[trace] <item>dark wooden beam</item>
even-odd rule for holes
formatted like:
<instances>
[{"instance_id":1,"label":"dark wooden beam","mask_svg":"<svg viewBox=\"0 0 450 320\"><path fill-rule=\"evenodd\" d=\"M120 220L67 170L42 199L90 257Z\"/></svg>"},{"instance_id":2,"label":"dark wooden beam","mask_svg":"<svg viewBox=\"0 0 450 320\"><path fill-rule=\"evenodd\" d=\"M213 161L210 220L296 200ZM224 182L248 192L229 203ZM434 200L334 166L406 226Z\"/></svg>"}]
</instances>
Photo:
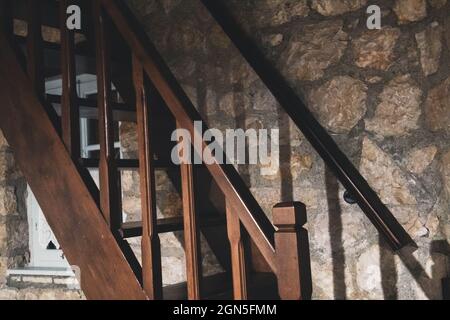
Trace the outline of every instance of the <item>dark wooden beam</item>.
<instances>
[{"instance_id":1,"label":"dark wooden beam","mask_svg":"<svg viewBox=\"0 0 450 320\"><path fill-rule=\"evenodd\" d=\"M281 299L290 300L307 300L311 299L312 289L311 270L310 263L308 233L302 226L307 223L306 207L303 203L296 202L292 203L281 203L275 206L273 210L273 216L274 224L278 229L275 236L277 267L278 291Z\"/></svg>"},{"instance_id":2,"label":"dark wooden beam","mask_svg":"<svg viewBox=\"0 0 450 320\"><path fill-rule=\"evenodd\" d=\"M76 84L75 50L74 49L75 42L74 37L74 32L70 30L66 27L66 10L69 5L69 0L59 0L60 12L60 22L61 44L61 59L62 81L61 113L62 133L63 140L67 148L73 159L79 159L81 150L80 145L80 117Z\"/></svg>"},{"instance_id":3,"label":"dark wooden beam","mask_svg":"<svg viewBox=\"0 0 450 320\"><path fill-rule=\"evenodd\" d=\"M15 159L38 201L50 226L59 242L70 264L78 266L81 270L81 288L88 299L146 299L138 281L111 233L90 193L58 134L51 123L44 107L34 93L33 86L21 67L3 32L0 32L0 92L0 127L14 152Z\"/></svg>"},{"instance_id":4,"label":"dark wooden beam","mask_svg":"<svg viewBox=\"0 0 450 320\"><path fill-rule=\"evenodd\" d=\"M200 237L199 233L198 220L195 203L194 184L194 168L192 164L181 164L181 180L184 226L184 238L186 262L186 274L187 278L188 300L199 300L201 297L200 287L202 274L201 263Z\"/></svg>"},{"instance_id":5,"label":"dark wooden beam","mask_svg":"<svg viewBox=\"0 0 450 320\"><path fill-rule=\"evenodd\" d=\"M167 218L157 219L157 233L168 233L172 232L181 231L184 229L183 217L171 217ZM137 221L135 222L126 222L122 224L120 231L121 235L125 238L140 237L142 234L142 221ZM199 226L202 231L207 229L225 225L226 222L225 219L220 217L221 218L213 218L203 219Z\"/></svg>"},{"instance_id":6,"label":"dark wooden beam","mask_svg":"<svg viewBox=\"0 0 450 320\"><path fill-rule=\"evenodd\" d=\"M121 1L111 0L101 0L105 9L121 34L143 66L147 75L182 128L187 129L194 137L194 121L202 121L201 117L154 47L150 42L147 36L142 30L128 8ZM275 270L275 252L273 244L274 227L263 211L238 173L232 165L214 163L206 166L228 201L232 202L235 209L234 214L238 214L241 221L272 269ZM203 135L203 132L196 132L195 134ZM207 147L206 142L202 147ZM208 129L205 124L204 130Z\"/></svg>"},{"instance_id":7,"label":"dark wooden beam","mask_svg":"<svg viewBox=\"0 0 450 320\"><path fill-rule=\"evenodd\" d=\"M239 215L233 210L235 210L230 202L227 202L226 207L227 228L228 236L230 242L231 254L233 289L233 296L235 300L245 300L248 298L247 283L247 271L245 251L243 236L242 237L241 223L239 219Z\"/></svg>"},{"instance_id":8,"label":"dark wooden beam","mask_svg":"<svg viewBox=\"0 0 450 320\"><path fill-rule=\"evenodd\" d=\"M161 253L159 237L157 231L157 219L155 181L155 175L153 161L151 128L151 123L147 92L145 86L144 71L142 65L136 57L133 57L133 79L136 95L137 125L139 151L141 204L142 220L142 236L141 240L142 262L143 284L144 289L150 299L162 299L162 282Z\"/></svg>"},{"instance_id":9,"label":"dark wooden beam","mask_svg":"<svg viewBox=\"0 0 450 320\"><path fill-rule=\"evenodd\" d=\"M100 203L101 209L106 220L110 225L112 230L118 230L122 222L121 197L120 189L118 187L118 173L115 159L113 118L111 104L111 92L112 86L110 74L111 71L108 26L108 18L103 12L100 1L93 1L95 24L96 48L97 82L98 113L100 154L99 169L100 195Z\"/></svg>"},{"instance_id":10,"label":"dark wooden beam","mask_svg":"<svg viewBox=\"0 0 450 320\"><path fill-rule=\"evenodd\" d=\"M44 97L45 89L43 50L43 44L41 26L41 8L39 0L27 0L28 6L28 17L27 54L27 67L28 75L32 83L36 93L41 99Z\"/></svg>"}]
</instances>

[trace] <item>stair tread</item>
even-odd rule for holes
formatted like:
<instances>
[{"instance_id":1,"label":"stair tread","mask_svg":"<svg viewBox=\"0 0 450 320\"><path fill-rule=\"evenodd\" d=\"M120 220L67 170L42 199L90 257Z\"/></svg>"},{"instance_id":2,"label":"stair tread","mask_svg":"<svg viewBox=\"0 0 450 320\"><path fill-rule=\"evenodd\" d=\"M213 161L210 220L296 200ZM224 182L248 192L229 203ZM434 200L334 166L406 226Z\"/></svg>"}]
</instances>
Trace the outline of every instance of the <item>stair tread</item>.
<instances>
[{"instance_id":1,"label":"stair tread","mask_svg":"<svg viewBox=\"0 0 450 320\"><path fill-rule=\"evenodd\" d=\"M184 226L183 223L183 219L182 215L177 217L163 218L157 220L157 227L158 233L165 233L183 230ZM123 223L120 230L121 234L124 238L128 238L140 236L142 235L142 221L137 221L133 222L127 222ZM200 220L200 227L211 227L225 224L225 219L221 217L216 217L212 218L204 218Z\"/></svg>"},{"instance_id":2,"label":"stair tread","mask_svg":"<svg viewBox=\"0 0 450 320\"><path fill-rule=\"evenodd\" d=\"M136 122L136 111L132 108L126 104L122 103L112 102L111 107L113 111L113 118L118 121L123 121ZM98 114L97 101L94 99L78 98L77 101L79 108L80 117L90 119L98 119ZM61 114L61 110L60 106L61 102L61 95L46 94L46 98L47 102L51 103L60 117Z\"/></svg>"},{"instance_id":3,"label":"stair tread","mask_svg":"<svg viewBox=\"0 0 450 320\"><path fill-rule=\"evenodd\" d=\"M250 274L248 288L248 298L254 300L278 300L279 298L277 291L277 284L275 276L271 273L263 273L259 272ZM230 300L233 298L232 287L232 283L230 275L226 273L221 273L203 278L201 283L202 287L202 299L213 300ZM187 283L185 282L167 286L163 288L164 299L173 300L183 300L187 299Z\"/></svg>"},{"instance_id":4,"label":"stair tread","mask_svg":"<svg viewBox=\"0 0 450 320\"><path fill-rule=\"evenodd\" d=\"M116 164L119 170L135 170L139 169L139 159L116 159ZM92 169L99 167L99 159L91 158L81 158L79 161L81 166ZM179 168L175 165L161 160L155 159L157 160L153 160L153 164L157 170L158 169Z\"/></svg>"},{"instance_id":5,"label":"stair tread","mask_svg":"<svg viewBox=\"0 0 450 320\"><path fill-rule=\"evenodd\" d=\"M97 109L97 101L96 99L84 98L78 98L77 100L79 105L81 106L93 108ZM130 111L135 112L136 110L130 107L128 104L116 102L111 102L110 105L114 110ZM53 103L58 104L62 103L61 102L62 95L47 94L46 95L47 101Z\"/></svg>"},{"instance_id":6,"label":"stair tread","mask_svg":"<svg viewBox=\"0 0 450 320\"><path fill-rule=\"evenodd\" d=\"M206 297L221 294L223 291L228 292L231 288L231 281L230 276L226 273L221 273L214 275L202 278L202 295ZM183 282L163 287L163 296L165 300L187 300L187 282Z\"/></svg>"},{"instance_id":7,"label":"stair tread","mask_svg":"<svg viewBox=\"0 0 450 320\"><path fill-rule=\"evenodd\" d=\"M88 56L93 54L90 52L82 46L80 45L86 43L86 39L77 43L74 49L77 55L81 55ZM50 42L43 39L42 42L43 48L45 49L59 51L61 50L61 44L57 42ZM18 44L22 45L26 44L27 38L26 36L19 34L15 34L14 37L15 40ZM49 27L45 25L44 25L41 27Z\"/></svg>"}]
</instances>

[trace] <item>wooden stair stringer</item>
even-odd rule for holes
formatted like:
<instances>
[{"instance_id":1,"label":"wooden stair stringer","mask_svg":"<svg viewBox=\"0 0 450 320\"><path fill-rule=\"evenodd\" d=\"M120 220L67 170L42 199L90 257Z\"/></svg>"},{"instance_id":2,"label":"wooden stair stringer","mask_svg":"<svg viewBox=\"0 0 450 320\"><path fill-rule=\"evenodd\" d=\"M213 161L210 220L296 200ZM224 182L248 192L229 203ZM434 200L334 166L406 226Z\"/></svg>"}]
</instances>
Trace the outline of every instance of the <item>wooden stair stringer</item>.
<instances>
[{"instance_id":1,"label":"wooden stair stringer","mask_svg":"<svg viewBox=\"0 0 450 320\"><path fill-rule=\"evenodd\" d=\"M48 117L43 106L33 91L31 83L19 64L4 34L0 30L0 103L0 127L13 150L16 161L31 188L70 264L78 266L81 271L81 288L88 299L143 299L147 298L130 266L122 252L70 156Z\"/></svg>"}]
</instances>

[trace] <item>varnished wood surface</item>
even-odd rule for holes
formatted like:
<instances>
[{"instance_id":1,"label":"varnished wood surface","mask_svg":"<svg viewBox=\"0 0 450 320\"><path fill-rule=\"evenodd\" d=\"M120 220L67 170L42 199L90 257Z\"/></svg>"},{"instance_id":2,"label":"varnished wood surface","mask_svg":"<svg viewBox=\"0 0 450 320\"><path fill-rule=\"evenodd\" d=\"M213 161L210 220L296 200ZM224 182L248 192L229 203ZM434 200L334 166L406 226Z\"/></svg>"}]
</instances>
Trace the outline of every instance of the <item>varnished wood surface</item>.
<instances>
[{"instance_id":1,"label":"varnished wood surface","mask_svg":"<svg viewBox=\"0 0 450 320\"><path fill-rule=\"evenodd\" d=\"M87 183L79 175L73 161L83 164L92 160L80 159L79 133L80 99L76 96L75 83L75 55L73 34L61 25L61 65L64 90L61 98L62 140L58 137L47 116L47 123L38 123L42 130L40 144L50 143L55 152L66 145L67 153L57 161L55 172L47 173L45 188L55 191L58 198L57 207L64 200L70 202L67 210L71 212L79 207L95 208L95 217L88 221L87 212L77 215L92 225L83 232L86 240L94 240L99 237L103 242L98 256L108 260L109 267L97 261L87 252L83 255L77 246L68 242L69 236L62 231L82 229L81 223L76 228L68 227L73 217L54 217L55 208L49 210L50 202L43 195L43 184L38 185L37 178L43 171L33 175L34 162L23 164L34 182L29 184L37 188L38 200L45 204L41 207L48 212L50 225L57 228L55 235L63 237L62 244L69 247L70 259L79 261L90 278L82 281L82 287L89 292L88 298L163 299L160 243L158 234L160 227L156 218L156 202L153 152L150 107L167 105L180 127L187 129L194 135L193 122L202 119L153 46L138 32L123 6L116 7L121 1L93 0L93 8L95 25L98 91L97 107L99 124L100 158L97 162L100 174L100 211L93 199L93 192L78 201L77 197L87 190ZM310 295L307 278L309 269L304 265L310 258L302 250L308 248L306 231L301 227L300 214L304 212L297 206L278 205L274 210L275 222L278 228L274 238L275 229L267 218L238 173L233 166L214 163L206 167L226 197L226 221L231 254L231 266L233 297L240 300L249 298L251 273L247 266L248 253L244 244L245 237L249 235L272 270L277 273L280 296L285 299L308 299ZM125 239L128 226L121 221L121 199L118 175L120 166L115 157L113 135L114 107L111 101L111 76L110 17L133 51L132 75L135 92L127 95L128 99L136 103L136 117L138 128L139 160L127 160L129 166L140 171L142 214L142 224L129 227L135 231L139 229L142 235L142 269ZM188 299L201 299L204 294L201 268L199 224L197 220L193 165L181 165L184 238L185 242L187 279L186 290ZM36 1L27 0L36 12L29 13L30 31L26 46L29 58L27 70L37 96L43 98L43 73L39 62L42 58L43 48L40 33L39 6ZM60 186L67 182L54 180L63 168L76 170L67 174L72 188L69 192ZM45 106L40 105L41 109L33 112L21 121L41 120L45 113ZM17 117L22 116L30 106L21 105L18 111L0 109L0 113ZM11 98L9 106L17 106L26 100L28 104L40 104L29 97ZM100 293L106 280L114 281L119 277L119 284L110 284L105 293ZM60 0L60 17L62 22L68 1ZM22 137L13 141L22 148L27 144ZM5 124L7 138L14 134L14 129ZM19 154L36 153L36 146L27 151L19 150ZM157 91L157 100L147 93L153 90ZM14 55L5 51L4 55L14 60ZM109 246L113 246L111 256L107 256ZM4 79L0 68L0 86ZM88 264L90 259L94 259L94 267ZM127 282L132 283L131 288L124 288ZM94 228L100 233L92 234Z\"/></svg>"},{"instance_id":2,"label":"varnished wood surface","mask_svg":"<svg viewBox=\"0 0 450 320\"><path fill-rule=\"evenodd\" d=\"M248 298L247 287L247 270L244 243L239 216L235 211L230 202L227 202L226 206L227 228L228 237L230 242L231 254L232 271L233 295L235 300L244 300Z\"/></svg>"},{"instance_id":3,"label":"varnished wood surface","mask_svg":"<svg viewBox=\"0 0 450 320\"><path fill-rule=\"evenodd\" d=\"M173 217L163 218L157 219L157 233L168 233L178 231L182 231L184 228L184 223L182 215L177 217ZM120 231L124 238L138 237L142 235L142 221L137 221L133 222L126 222L122 224ZM206 229L224 225L227 222L221 217L214 217L207 219L201 219L199 226L202 230L202 231Z\"/></svg>"},{"instance_id":4,"label":"varnished wood surface","mask_svg":"<svg viewBox=\"0 0 450 320\"><path fill-rule=\"evenodd\" d=\"M194 121L202 119L183 91L159 55L149 41L145 34L141 33L138 25L126 14L127 8L119 1L100 0L104 7L120 32L136 56L141 62L148 76L177 120L180 126L190 131L193 137L194 131ZM272 269L276 270L273 240L274 228L253 196L241 178L232 165L213 164L206 166L226 197L232 204L241 221Z\"/></svg>"},{"instance_id":5,"label":"varnished wood surface","mask_svg":"<svg viewBox=\"0 0 450 320\"><path fill-rule=\"evenodd\" d=\"M4 34L0 31L0 100L0 126L13 150L17 163L34 193L70 264L79 266L81 270L81 286L88 299L146 299L138 281L111 233L97 206L66 149L49 119L45 109L36 97L32 84L22 70Z\"/></svg>"},{"instance_id":6,"label":"varnished wood surface","mask_svg":"<svg viewBox=\"0 0 450 320\"><path fill-rule=\"evenodd\" d=\"M41 15L40 17L41 10L40 1L36 0L27 0L28 10L28 16L27 23L28 21L27 48L27 72L36 93L42 100L45 90L44 76L43 69L44 65L43 54L43 44L41 28Z\"/></svg>"},{"instance_id":7,"label":"varnished wood surface","mask_svg":"<svg viewBox=\"0 0 450 320\"><path fill-rule=\"evenodd\" d=\"M162 299L162 281L161 258L160 242L157 230L157 222L155 174L153 165L152 140L150 128L150 116L148 103L144 80L144 74L143 67L137 59L133 56L133 80L136 92L137 128L138 137L140 172L141 208L142 216L142 235L141 242L143 283L144 289L150 299Z\"/></svg>"},{"instance_id":8,"label":"varnished wood surface","mask_svg":"<svg viewBox=\"0 0 450 320\"><path fill-rule=\"evenodd\" d=\"M201 298L200 285L202 272L201 267L201 258L199 228L195 203L194 182L194 168L192 164L182 164L181 167L182 203L183 203L184 231L186 266L187 287L189 300L198 300Z\"/></svg>"},{"instance_id":9,"label":"varnished wood surface","mask_svg":"<svg viewBox=\"0 0 450 320\"><path fill-rule=\"evenodd\" d=\"M60 23L61 45L61 60L62 82L61 110L62 136L67 149L74 160L80 158L80 125L78 99L76 85L76 76L75 55L74 46L75 42L74 37L74 32L70 30L66 27L66 10L69 5L69 0L60 0L58 5L60 10Z\"/></svg>"},{"instance_id":10,"label":"varnished wood surface","mask_svg":"<svg viewBox=\"0 0 450 320\"><path fill-rule=\"evenodd\" d=\"M275 235L275 240L276 250L278 289L281 299L290 300L306 300L311 299L312 288L311 277L308 234L306 230L302 226L307 223L306 207L303 203L297 202L291 203L281 203L275 206L273 210L273 216L274 224L278 229Z\"/></svg>"},{"instance_id":11,"label":"varnished wood surface","mask_svg":"<svg viewBox=\"0 0 450 320\"><path fill-rule=\"evenodd\" d=\"M119 230L122 221L121 194L118 185L118 173L115 160L114 137L113 115L110 103L112 98L111 93L111 71L108 27L108 18L103 12L99 0L92 1L95 22L96 50L97 80L98 116L100 153L99 170L100 196L100 204L103 215L113 230Z\"/></svg>"}]
</instances>

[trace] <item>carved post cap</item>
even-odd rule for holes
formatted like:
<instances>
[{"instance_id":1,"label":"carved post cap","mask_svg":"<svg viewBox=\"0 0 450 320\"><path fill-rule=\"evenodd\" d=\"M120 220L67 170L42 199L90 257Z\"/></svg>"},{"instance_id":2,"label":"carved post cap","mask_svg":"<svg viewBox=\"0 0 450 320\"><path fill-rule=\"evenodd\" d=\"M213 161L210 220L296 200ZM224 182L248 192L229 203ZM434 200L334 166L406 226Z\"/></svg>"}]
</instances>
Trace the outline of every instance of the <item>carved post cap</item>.
<instances>
[{"instance_id":1,"label":"carved post cap","mask_svg":"<svg viewBox=\"0 0 450 320\"><path fill-rule=\"evenodd\" d=\"M279 229L300 227L306 224L307 220L306 205L300 202L283 202L285 203L280 203L274 206L273 211L273 224Z\"/></svg>"},{"instance_id":2,"label":"carved post cap","mask_svg":"<svg viewBox=\"0 0 450 320\"><path fill-rule=\"evenodd\" d=\"M310 299L312 290L310 264L308 235L306 230L302 226L307 222L306 207L302 202L278 203L273 209L273 221L278 230L275 233L276 267L277 273L279 295L281 299L292 300Z\"/></svg>"}]
</instances>

